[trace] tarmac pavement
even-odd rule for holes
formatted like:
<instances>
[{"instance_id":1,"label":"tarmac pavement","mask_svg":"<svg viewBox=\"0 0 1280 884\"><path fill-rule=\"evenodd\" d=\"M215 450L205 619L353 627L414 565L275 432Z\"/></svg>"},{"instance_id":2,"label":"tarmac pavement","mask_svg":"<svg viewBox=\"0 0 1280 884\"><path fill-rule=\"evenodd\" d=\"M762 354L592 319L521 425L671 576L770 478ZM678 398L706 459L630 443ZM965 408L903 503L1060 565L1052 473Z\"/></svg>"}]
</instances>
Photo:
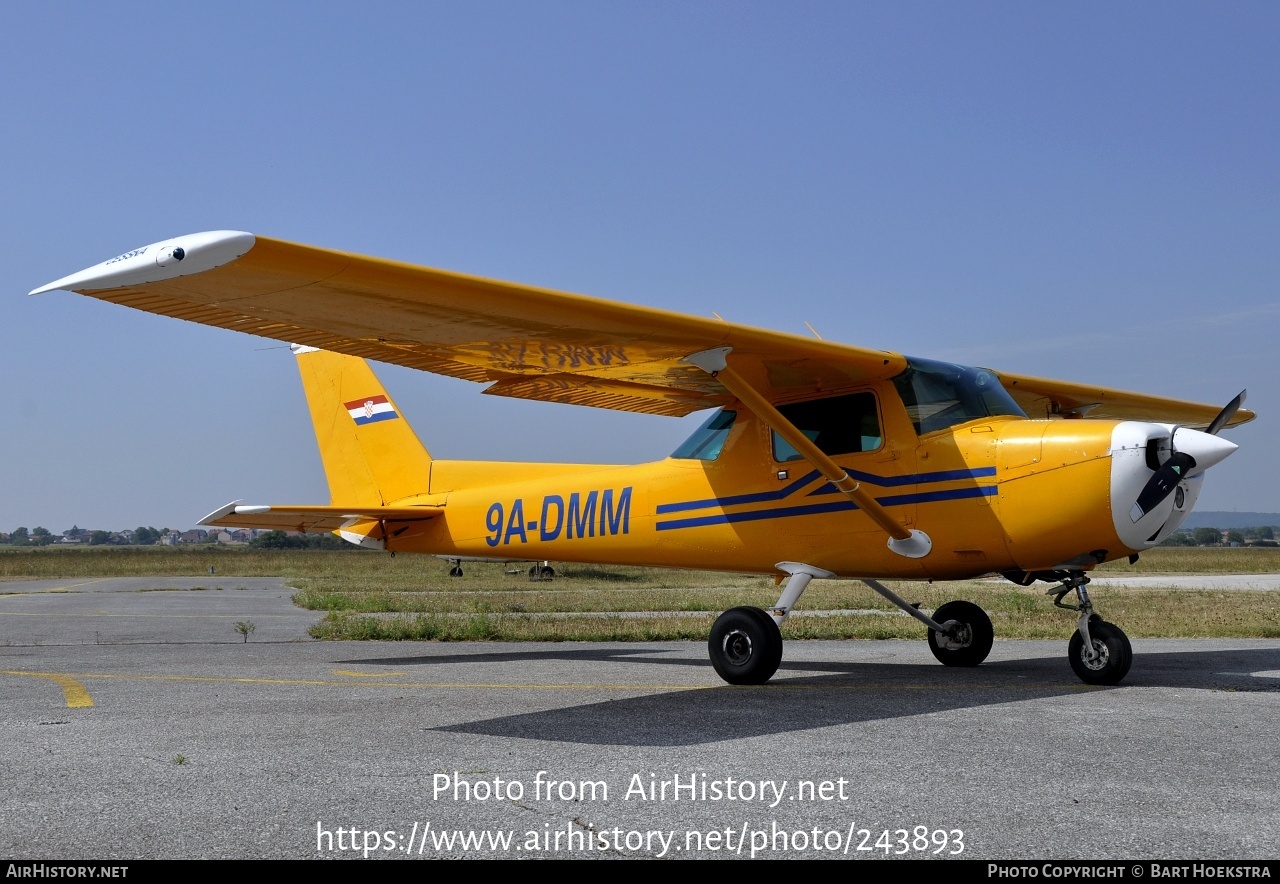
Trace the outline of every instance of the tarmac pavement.
<instances>
[{"instance_id":1,"label":"tarmac pavement","mask_svg":"<svg viewBox=\"0 0 1280 884\"><path fill-rule=\"evenodd\" d=\"M0 851L11 858L326 857L704 857L1070 859L1275 859L1280 841L1280 759L1275 750L1280 714L1280 640L1137 640L1131 674L1119 688L1087 688L1071 674L1063 641L1000 641L978 669L938 666L923 641L788 641L781 670L768 687L730 687L714 676L703 643L370 643L313 641L305 631L320 615L291 607L288 588L271 579L147 579L0 586L0 742ZM256 624L247 644L233 626L244 620Z\"/></svg>"}]
</instances>

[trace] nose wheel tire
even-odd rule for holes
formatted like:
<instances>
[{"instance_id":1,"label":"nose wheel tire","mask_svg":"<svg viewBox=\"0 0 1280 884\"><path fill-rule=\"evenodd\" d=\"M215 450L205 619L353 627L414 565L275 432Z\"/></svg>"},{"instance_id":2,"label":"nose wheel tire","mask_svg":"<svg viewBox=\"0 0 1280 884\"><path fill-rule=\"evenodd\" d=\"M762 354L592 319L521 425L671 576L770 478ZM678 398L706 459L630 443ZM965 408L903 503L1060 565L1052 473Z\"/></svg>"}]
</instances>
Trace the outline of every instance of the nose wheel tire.
<instances>
[{"instance_id":1,"label":"nose wheel tire","mask_svg":"<svg viewBox=\"0 0 1280 884\"><path fill-rule=\"evenodd\" d=\"M724 612L714 623L708 642L710 659L717 673L728 683L738 685L754 685L766 683L779 667L782 655L782 640L778 626L771 616L761 609L752 607L739 607Z\"/></svg>"},{"instance_id":2,"label":"nose wheel tire","mask_svg":"<svg viewBox=\"0 0 1280 884\"><path fill-rule=\"evenodd\" d=\"M993 646L994 632L990 618L978 605L964 601L952 601L941 606L934 612L933 619L944 626L953 620L956 624L951 634L940 634L930 629L928 636L929 647L936 659L948 666L974 667L983 662Z\"/></svg>"},{"instance_id":3,"label":"nose wheel tire","mask_svg":"<svg viewBox=\"0 0 1280 884\"><path fill-rule=\"evenodd\" d=\"M1068 653L1069 662L1076 675L1085 683L1099 685L1113 685L1119 683L1129 671L1132 661L1132 649L1129 639L1120 628L1095 616L1090 620L1088 628L1094 652L1092 659L1088 658L1085 652L1085 642L1078 629L1071 637Z\"/></svg>"}]
</instances>

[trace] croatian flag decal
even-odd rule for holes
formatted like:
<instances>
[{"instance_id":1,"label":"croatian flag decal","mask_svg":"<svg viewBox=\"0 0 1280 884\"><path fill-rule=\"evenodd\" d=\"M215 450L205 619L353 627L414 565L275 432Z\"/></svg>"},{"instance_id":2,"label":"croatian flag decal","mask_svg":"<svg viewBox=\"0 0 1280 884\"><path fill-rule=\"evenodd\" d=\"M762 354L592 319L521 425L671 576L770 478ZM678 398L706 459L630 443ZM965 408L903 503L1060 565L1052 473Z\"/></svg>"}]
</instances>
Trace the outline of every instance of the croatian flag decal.
<instances>
[{"instance_id":1,"label":"croatian flag decal","mask_svg":"<svg viewBox=\"0 0 1280 884\"><path fill-rule=\"evenodd\" d=\"M343 403L345 407L357 425L363 425L375 422L398 419L399 415L385 395L378 395L364 399Z\"/></svg>"}]
</instances>

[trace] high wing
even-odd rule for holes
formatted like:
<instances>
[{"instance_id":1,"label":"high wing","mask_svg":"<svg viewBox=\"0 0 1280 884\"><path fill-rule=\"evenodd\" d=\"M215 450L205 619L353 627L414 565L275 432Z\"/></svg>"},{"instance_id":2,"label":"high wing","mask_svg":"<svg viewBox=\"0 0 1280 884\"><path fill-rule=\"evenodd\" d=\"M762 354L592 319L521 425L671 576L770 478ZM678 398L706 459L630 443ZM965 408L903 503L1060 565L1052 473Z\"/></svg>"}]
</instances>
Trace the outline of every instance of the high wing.
<instances>
[{"instance_id":1,"label":"high wing","mask_svg":"<svg viewBox=\"0 0 1280 884\"><path fill-rule=\"evenodd\" d=\"M907 365L902 355L534 287L306 246L235 231L217 231L185 236L149 245L36 289L32 294L63 288L146 311L489 384L487 394L676 416L727 403L734 397L708 373L681 360L692 353L730 346L734 369L772 402L834 392L901 373ZM1002 373L1000 379L1031 417L1076 414L1209 425L1219 407ZM1252 419L1252 413L1241 409L1231 424Z\"/></svg>"},{"instance_id":2,"label":"high wing","mask_svg":"<svg viewBox=\"0 0 1280 884\"><path fill-rule=\"evenodd\" d=\"M1096 419L1131 420L1181 424L1196 429L1203 429L1211 423L1221 407L1114 389L1002 372L995 372L1001 382L1022 409L1032 418L1053 417L1084 417ZM1235 426L1253 419L1255 413L1240 408L1226 426Z\"/></svg>"}]
</instances>

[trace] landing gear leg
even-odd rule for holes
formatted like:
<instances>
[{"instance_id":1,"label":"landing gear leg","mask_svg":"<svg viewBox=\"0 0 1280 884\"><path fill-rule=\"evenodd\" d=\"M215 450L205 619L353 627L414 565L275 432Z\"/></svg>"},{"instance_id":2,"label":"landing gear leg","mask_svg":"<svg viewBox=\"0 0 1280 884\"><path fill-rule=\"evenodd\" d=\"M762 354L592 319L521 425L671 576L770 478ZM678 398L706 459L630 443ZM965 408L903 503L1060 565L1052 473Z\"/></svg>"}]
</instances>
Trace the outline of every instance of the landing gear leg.
<instances>
[{"instance_id":1,"label":"landing gear leg","mask_svg":"<svg viewBox=\"0 0 1280 884\"><path fill-rule=\"evenodd\" d=\"M463 577L463 570L461 566L461 559L456 559L452 561L452 565L449 571L449 576L454 577Z\"/></svg>"},{"instance_id":2,"label":"landing gear leg","mask_svg":"<svg viewBox=\"0 0 1280 884\"><path fill-rule=\"evenodd\" d=\"M994 631L990 618L979 606L965 601L954 601L943 604L930 617L876 580L864 579L863 583L929 628L928 641L931 652L943 665L970 667L979 666L986 658L993 647Z\"/></svg>"},{"instance_id":3,"label":"landing gear leg","mask_svg":"<svg viewBox=\"0 0 1280 884\"><path fill-rule=\"evenodd\" d=\"M1086 589L1089 578L1082 572L1073 572L1062 580L1060 589L1051 590L1055 606L1078 612L1078 626L1069 643L1068 656L1069 662L1076 675L1087 684L1112 685L1119 683L1129 671L1132 661L1132 649L1129 639L1119 627L1105 621L1096 614ZM1064 604L1061 599L1074 590L1078 599L1078 604Z\"/></svg>"}]
</instances>

